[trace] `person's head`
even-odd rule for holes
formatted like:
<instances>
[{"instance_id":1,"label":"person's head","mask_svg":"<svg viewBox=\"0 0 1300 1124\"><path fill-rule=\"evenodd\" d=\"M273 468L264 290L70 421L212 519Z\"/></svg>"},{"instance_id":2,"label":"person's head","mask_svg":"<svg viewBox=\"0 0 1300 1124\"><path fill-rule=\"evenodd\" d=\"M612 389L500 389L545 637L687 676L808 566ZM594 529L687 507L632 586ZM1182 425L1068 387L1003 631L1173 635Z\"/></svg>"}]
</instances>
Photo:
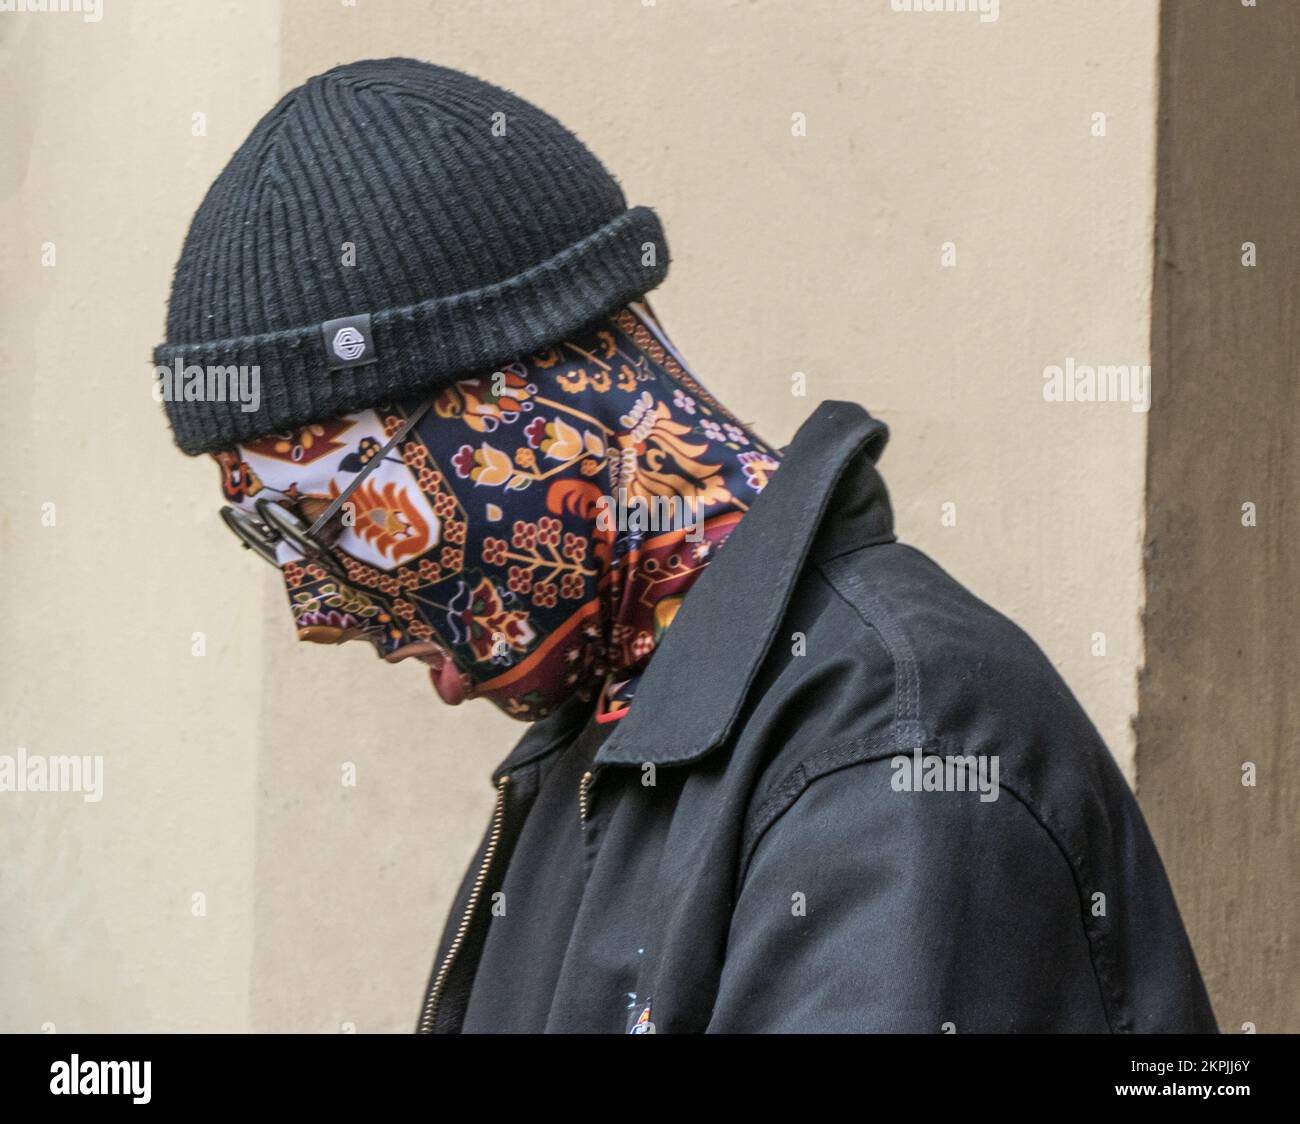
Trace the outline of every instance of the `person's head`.
<instances>
[{"instance_id":1,"label":"person's head","mask_svg":"<svg viewBox=\"0 0 1300 1124\"><path fill-rule=\"evenodd\" d=\"M457 72L403 58L336 67L288 94L262 120L213 185L193 221L175 273L164 343L155 350L156 384L180 448L220 462L227 523L283 572L300 638L319 642L368 641L385 659L422 658L445 700L482 694L521 719L545 714L570 693L589 694L609 668L627 668L672 615L674 593L711 544L661 542L649 562L655 589L622 590L615 553L640 552L645 538L599 527L597 500L619 488L697 497L720 511L744 454L743 480L761 480L775 464L702 389L692 398L643 297L667 274L667 246L653 210L627 207L619 185L571 132L514 94Z\"/></svg>"},{"instance_id":2,"label":"person's head","mask_svg":"<svg viewBox=\"0 0 1300 1124\"><path fill-rule=\"evenodd\" d=\"M608 672L633 668L650 650L677 607L680 593L733 523L725 517L759 492L776 461L699 386L664 347L657 324L642 305L634 305L537 354L413 403L380 406L218 451L226 519L243 540L281 569L299 639L320 643L367 642L389 662L411 657L427 661L437 693L453 705L472 695L489 698L515 717L536 718L573 694L590 696ZM616 495L627 505L652 500L669 512L666 526L628 527L609 506Z\"/></svg>"}]
</instances>

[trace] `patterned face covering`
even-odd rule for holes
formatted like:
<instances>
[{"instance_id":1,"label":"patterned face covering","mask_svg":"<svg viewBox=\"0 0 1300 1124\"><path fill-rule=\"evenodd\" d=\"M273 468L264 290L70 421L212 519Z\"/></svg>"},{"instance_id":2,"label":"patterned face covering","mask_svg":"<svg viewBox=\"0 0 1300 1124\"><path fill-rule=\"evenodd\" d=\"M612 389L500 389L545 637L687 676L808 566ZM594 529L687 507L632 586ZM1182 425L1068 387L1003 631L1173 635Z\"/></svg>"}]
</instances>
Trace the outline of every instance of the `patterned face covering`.
<instances>
[{"instance_id":1,"label":"patterned face covering","mask_svg":"<svg viewBox=\"0 0 1300 1124\"><path fill-rule=\"evenodd\" d=\"M429 664L434 684L446 702L484 696L521 720L541 718L572 695L599 699L602 714L617 718L631 701L637 678L688 589L778 466L778 455L733 417L693 379L645 306L635 304L550 350L442 391L404 441L367 474L326 530L337 575L280 542L277 554L300 638L320 642L366 639L388 660L417 656ZM410 410L397 405L368 410L255 441L219 455L226 501L253 514L258 500L274 499L311 522L368 466L406 419Z\"/></svg>"}]
</instances>

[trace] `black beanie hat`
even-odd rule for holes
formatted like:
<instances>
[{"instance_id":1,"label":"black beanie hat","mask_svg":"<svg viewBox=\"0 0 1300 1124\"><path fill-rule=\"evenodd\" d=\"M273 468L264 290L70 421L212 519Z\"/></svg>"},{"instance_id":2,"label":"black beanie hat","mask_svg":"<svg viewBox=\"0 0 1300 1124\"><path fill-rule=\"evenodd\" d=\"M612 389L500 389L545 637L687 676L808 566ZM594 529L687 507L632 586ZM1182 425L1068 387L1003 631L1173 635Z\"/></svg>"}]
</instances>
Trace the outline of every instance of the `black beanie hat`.
<instances>
[{"instance_id":1,"label":"black beanie hat","mask_svg":"<svg viewBox=\"0 0 1300 1124\"><path fill-rule=\"evenodd\" d=\"M173 279L165 342L154 350L154 363L169 370L168 385L180 386L176 368L257 366L261 402L177 400L162 392L178 446L188 454L210 452L362 408L421 395L545 347L657 286L667 273L668 253L660 221L649 207L628 208L619 185L590 151L559 122L515 94L451 69L399 58L340 65L290 92L262 119L214 183L192 221Z\"/></svg>"}]
</instances>

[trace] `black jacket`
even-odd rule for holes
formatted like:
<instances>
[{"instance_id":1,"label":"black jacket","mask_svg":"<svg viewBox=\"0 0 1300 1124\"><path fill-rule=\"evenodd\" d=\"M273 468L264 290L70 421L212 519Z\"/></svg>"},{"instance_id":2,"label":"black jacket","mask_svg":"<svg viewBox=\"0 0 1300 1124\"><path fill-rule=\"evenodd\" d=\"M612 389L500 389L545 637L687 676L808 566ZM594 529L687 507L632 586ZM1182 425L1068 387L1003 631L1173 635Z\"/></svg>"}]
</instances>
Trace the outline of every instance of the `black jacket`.
<instances>
[{"instance_id":1,"label":"black jacket","mask_svg":"<svg viewBox=\"0 0 1300 1124\"><path fill-rule=\"evenodd\" d=\"M1094 727L1043 654L1021 630L966 591L926 556L896 541L885 486L875 467L888 430L855 404L832 402L820 407L785 451L783 465L690 592L644 675L631 711L606 734L574 702L532 727L494 776L499 793L493 821L455 901L421 1012L420 1029L437 1031L674 1032L837 1031L1215 1031L1214 1017L1163 868L1134 798Z\"/></svg>"}]
</instances>

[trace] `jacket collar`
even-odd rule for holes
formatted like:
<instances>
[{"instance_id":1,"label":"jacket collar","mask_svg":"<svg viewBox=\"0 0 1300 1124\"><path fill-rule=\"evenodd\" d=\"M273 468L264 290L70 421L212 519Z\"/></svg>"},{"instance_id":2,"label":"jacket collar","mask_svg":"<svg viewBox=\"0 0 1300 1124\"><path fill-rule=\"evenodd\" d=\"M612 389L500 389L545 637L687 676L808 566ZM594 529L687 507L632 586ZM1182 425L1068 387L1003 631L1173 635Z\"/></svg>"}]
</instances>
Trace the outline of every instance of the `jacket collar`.
<instances>
[{"instance_id":1,"label":"jacket collar","mask_svg":"<svg viewBox=\"0 0 1300 1124\"><path fill-rule=\"evenodd\" d=\"M638 685L636 700L596 755L596 764L683 764L699 759L728 739L760 667L770 650L793 591L810 553L829 554L894 538L892 516L884 486L874 466L888 439L888 428L855 403L831 401L821 404L783 451L782 465L689 592Z\"/></svg>"}]
</instances>

